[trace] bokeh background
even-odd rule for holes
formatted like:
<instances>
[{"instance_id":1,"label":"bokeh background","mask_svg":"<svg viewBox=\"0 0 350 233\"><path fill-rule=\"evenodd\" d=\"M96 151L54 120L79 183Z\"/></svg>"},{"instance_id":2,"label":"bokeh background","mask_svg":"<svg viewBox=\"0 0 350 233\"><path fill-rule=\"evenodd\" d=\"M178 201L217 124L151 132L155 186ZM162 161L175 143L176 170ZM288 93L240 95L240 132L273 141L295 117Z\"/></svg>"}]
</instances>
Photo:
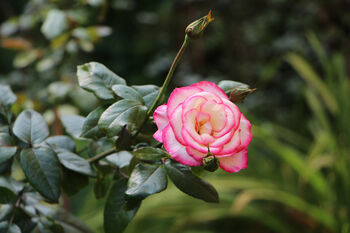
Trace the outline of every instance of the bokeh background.
<instances>
[{"instance_id":1,"label":"bokeh background","mask_svg":"<svg viewBox=\"0 0 350 233\"><path fill-rule=\"evenodd\" d=\"M212 10L215 21L209 25L203 37L190 44L175 74L170 89L204 80L217 82L226 79L244 82L258 89L239 106L253 125L253 139L249 150L249 167L237 174L229 174L222 171L201 174L219 190L221 204L208 204L185 195L171 185L166 191L148 198L143 203L136 217L127 228L127 233L140 232L146 233L163 232L180 233L299 232L350 232L350 122L350 88L348 74L350 39L350 2L346 0L211 0L166 0L160 1L126 0L0 0L1 41L0 52L0 82L10 85L19 98L12 111L18 112L26 108L33 108L43 113L54 134L63 134L63 129L54 122L54 116L69 113L76 113L84 116L99 104L93 96L78 87L75 74L76 66L92 60L102 63L127 80L128 84L162 84L171 63L184 38L184 30L187 24ZM96 232L103 232L103 207L104 199L96 200L93 193L93 181L89 186L66 202L64 207L90 226Z\"/></svg>"}]
</instances>

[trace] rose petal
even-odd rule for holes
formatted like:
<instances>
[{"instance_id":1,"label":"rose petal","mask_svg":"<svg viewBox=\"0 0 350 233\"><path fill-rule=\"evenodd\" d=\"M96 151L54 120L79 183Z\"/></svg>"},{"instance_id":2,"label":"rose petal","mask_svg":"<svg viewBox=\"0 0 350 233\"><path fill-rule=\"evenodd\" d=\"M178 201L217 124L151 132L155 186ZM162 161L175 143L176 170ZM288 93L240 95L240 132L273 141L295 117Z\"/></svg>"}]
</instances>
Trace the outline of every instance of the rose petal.
<instances>
[{"instance_id":1,"label":"rose petal","mask_svg":"<svg viewBox=\"0 0 350 233\"><path fill-rule=\"evenodd\" d=\"M197 109L192 109L183 115L183 120L184 127L193 139L198 143L204 145L204 146L209 144L209 143L214 141L215 139L207 133L202 135L198 134L198 132L196 131L200 130L196 128L198 127L197 117L199 113ZM209 126L207 130L209 132L211 132L211 130ZM206 130L205 127L202 126L204 132ZM185 142L186 144L188 143L186 142Z\"/></svg>"},{"instance_id":2,"label":"rose petal","mask_svg":"<svg viewBox=\"0 0 350 233\"><path fill-rule=\"evenodd\" d=\"M210 143L210 146L215 147L219 147L224 145L229 142L232 138L234 133L232 132L234 131L231 131L226 134L218 138L212 143Z\"/></svg>"},{"instance_id":3,"label":"rose petal","mask_svg":"<svg viewBox=\"0 0 350 233\"><path fill-rule=\"evenodd\" d=\"M185 146L179 143L176 139L173 131L170 125L169 125L164 128L163 133L163 143L164 147L171 157L177 161L183 164L191 166L198 166L202 163L196 160L187 153Z\"/></svg>"},{"instance_id":4,"label":"rose petal","mask_svg":"<svg viewBox=\"0 0 350 233\"><path fill-rule=\"evenodd\" d=\"M220 157L218 158L220 162L220 167L224 170L230 173L237 172L241 170L246 168L248 164L248 159L247 150L243 150L238 153L232 154L234 155L224 157Z\"/></svg>"},{"instance_id":5,"label":"rose petal","mask_svg":"<svg viewBox=\"0 0 350 233\"><path fill-rule=\"evenodd\" d=\"M182 105L183 111L185 114L188 111L192 109L196 109L199 110L202 104L208 101L205 97L201 96L199 96L193 95L195 96L188 97L184 102Z\"/></svg>"},{"instance_id":6,"label":"rose petal","mask_svg":"<svg viewBox=\"0 0 350 233\"><path fill-rule=\"evenodd\" d=\"M227 106L230 110L232 110L233 115L235 124L234 129L235 131L238 127L240 122L241 114L240 110L239 109L235 104L228 100L224 99L223 100L223 104Z\"/></svg>"},{"instance_id":7,"label":"rose petal","mask_svg":"<svg viewBox=\"0 0 350 233\"><path fill-rule=\"evenodd\" d=\"M228 99L228 98L224 91L214 83L213 82L205 81L201 81L201 82L191 85L191 87L195 87L203 89L205 91L214 93L222 98Z\"/></svg>"},{"instance_id":8,"label":"rose petal","mask_svg":"<svg viewBox=\"0 0 350 233\"><path fill-rule=\"evenodd\" d=\"M170 117L169 120L170 120L169 122L174 132L176 138L180 143L185 145L186 144L182 136L183 121L182 118L182 107L183 106L179 105L178 106Z\"/></svg>"},{"instance_id":9,"label":"rose petal","mask_svg":"<svg viewBox=\"0 0 350 233\"><path fill-rule=\"evenodd\" d=\"M246 149L250 143L252 138L251 127L251 123L245 118L243 114L241 114L241 118L239 127L240 131L241 147L239 148L244 149Z\"/></svg>"},{"instance_id":10,"label":"rose petal","mask_svg":"<svg viewBox=\"0 0 350 233\"><path fill-rule=\"evenodd\" d=\"M223 104L219 104L214 101L208 101L201 105L200 111L208 114L209 116L210 114L210 120L212 127L214 131L221 131L225 126L227 122L225 108Z\"/></svg>"},{"instance_id":11,"label":"rose petal","mask_svg":"<svg viewBox=\"0 0 350 233\"><path fill-rule=\"evenodd\" d=\"M208 153L208 145L205 145L198 142L192 137L191 136L188 131L184 128L182 131L182 134L185 141L188 146L191 147L196 150L202 153ZM220 152L222 149L222 147L210 147L210 152L215 154Z\"/></svg>"},{"instance_id":12,"label":"rose petal","mask_svg":"<svg viewBox=\"0 0 350 233\"><path fill-rule=\"evenodd\" d=\"M240 136L240 130L236 130L236 131L230 141L224 145L222 149L218 154L218 155L222 155L236 153L238 151L239 151L241 143Z\"/></svg>"},{"instance_id":13,"label":"rose petal","mask_svg":"<svg viewBox=\"0 0 350 233\"><path fill-rule=\"evenodd\" d=\"M195 159L199 161L203 161L202 160L207 154L208 153L203 153L196 150L191 147L187 146L186 149L187 153Z\"/></svg>"},{"instance_id":14,"label":"rose petal","mask_svg":"<svg viewBox=\"0 0 350 233\"><path fill-rule=\"evenodd\" d=\"M190 87L175 88L173 92L171 93L169 97L167 107L168 105L167 112L168 117L170 120L170 117L178 106L178 105L182 103L189 97L197 93L202 91L203 90L195 87L188 86Z\"/></svg>"},{"instance_id":15,"label":"rose petal","mask_svg":"<svg viewBox=\"0 0 350 233\"><path fill-rule=\"evenodd\" d=\"M167 104L166 106L165 104L158 107L153 114L153 118L158 128L158 129L154 135L153 136L157 141L162 142L162 130L168 125L169 121L167 115Z\"/></svg>"}]
</instances>

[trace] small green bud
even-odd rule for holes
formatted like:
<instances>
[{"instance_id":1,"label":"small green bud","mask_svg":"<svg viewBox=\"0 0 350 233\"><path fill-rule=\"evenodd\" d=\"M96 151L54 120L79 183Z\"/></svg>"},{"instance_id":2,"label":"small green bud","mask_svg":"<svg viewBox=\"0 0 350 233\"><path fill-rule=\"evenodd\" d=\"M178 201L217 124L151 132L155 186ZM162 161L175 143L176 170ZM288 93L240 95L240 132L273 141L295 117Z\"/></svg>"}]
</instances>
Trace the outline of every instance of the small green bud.
<instances>
[{"instance_id":1,"label":"small green bud","mask_svg":"<svg viewBox=\"0 0 350 233\"><path fill-rule=\"evenodd\" d=\"M239 103L243 102L246 97L250 94L256 90L256 88L252 89L243 87L238 87L234 89L230 92L230 100L235 103Z\"/></svg>"},{"instance_id":2,"label":"small green bud","mask_svg":"<svg viewBox=\"0 0 350 233\"><path fill-rule=\"evenodd\" d=\"M211 15L211 9L208 14L205 16L195 21L188 25L185 31L187 36L194 39L200 37L207 26L210 22L214 20L214 19Z\"/></svg>"},{"instance_id":3,"label":"small green bud","mask_svg":"<svg viewBox=\"0 0 350 233\"><path fill-rule=\"evenodd\" d=\"M218 159L214 156L213 156L210 154L208 154L208 156L204 158L203 159L203 166L205 170L212 172L216 171L219 167L220 163Z\"/></svg>"}]
</instances>

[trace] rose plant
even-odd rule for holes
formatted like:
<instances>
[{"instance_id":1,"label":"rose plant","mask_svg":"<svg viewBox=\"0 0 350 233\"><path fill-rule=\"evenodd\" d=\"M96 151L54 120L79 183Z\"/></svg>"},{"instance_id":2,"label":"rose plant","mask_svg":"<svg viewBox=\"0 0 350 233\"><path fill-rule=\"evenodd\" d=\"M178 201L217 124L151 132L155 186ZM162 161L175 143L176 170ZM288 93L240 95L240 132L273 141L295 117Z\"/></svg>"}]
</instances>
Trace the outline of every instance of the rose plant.
<instances>
[{"instance_id":1,"label":"rose plant","mask_svg":"<svg viewBox=\"0 0 350 233\"><path fill-rule=\"evenodd\" d=\"M205 170L214 171L219 166L227 172L237 172L248 165L247 148L252 138L251 125L233 102L239 102L252 90L245 84L232 81L221 81L218 85L205 81L194 84L188 87L176 88L171 94L166 104L159 106L177 65L188 44L201 35L206 27L213 19L210 13L187 26L184 42L176 56L162 87L151 85L128 86L125 80L100 63L92 62L78 66L77 76L80 87L96 96L101 105L84 117L77 115L65 115L60 119L67 135L50 136L50 128L41 114L33 110L25 110L17 116L11 111L11 107L16 101L16 96L8 86L0 85L0 175L0 204L0 232L73 232L93 232L82 223L75 224L67 220L73 217L58 205L54 208L48 207L42 203L58 203L77 193L92 181L94 185L94 192L97 199L107 196L104 212L104 229L106 233L121 232L125 229L136 213L144 199L167 188L168 177L184 193L208 202L219 202L219 195L213 186L193 173L192 166L202 166ZM14 167L20 167L25 176L17 178L12 171Z\"/></svg>"}]
</instances>

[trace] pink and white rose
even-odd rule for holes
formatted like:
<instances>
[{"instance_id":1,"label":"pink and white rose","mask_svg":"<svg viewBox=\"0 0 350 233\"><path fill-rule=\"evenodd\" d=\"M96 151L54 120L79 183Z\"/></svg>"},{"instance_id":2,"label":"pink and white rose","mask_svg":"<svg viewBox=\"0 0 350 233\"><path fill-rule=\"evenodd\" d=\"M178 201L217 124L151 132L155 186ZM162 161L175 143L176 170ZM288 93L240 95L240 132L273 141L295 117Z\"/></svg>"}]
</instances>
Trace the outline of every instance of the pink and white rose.
<instances>
[{"instance_id":1,"label":"pink and white rose","mask_svg":"<svg viewBox=\"0 0 350 233\"><path fill-rule=\"evenodd\" d=\"M158 129L154 136L156 140L163 143L164 147L173 159L183 164L191 166L201 166L203 158L207 156L208 152L215 155L220 162L220 167L227 172L237 172L247 167L248 161L247 148L252 138L250 122L246 119L235 104L230 101L225 92L212 82L203 81L187 87L177 88L172 92L168 100L168 103L160 106L154 112L153 117L157 125Z\"/></svg>"}]
</instances>

